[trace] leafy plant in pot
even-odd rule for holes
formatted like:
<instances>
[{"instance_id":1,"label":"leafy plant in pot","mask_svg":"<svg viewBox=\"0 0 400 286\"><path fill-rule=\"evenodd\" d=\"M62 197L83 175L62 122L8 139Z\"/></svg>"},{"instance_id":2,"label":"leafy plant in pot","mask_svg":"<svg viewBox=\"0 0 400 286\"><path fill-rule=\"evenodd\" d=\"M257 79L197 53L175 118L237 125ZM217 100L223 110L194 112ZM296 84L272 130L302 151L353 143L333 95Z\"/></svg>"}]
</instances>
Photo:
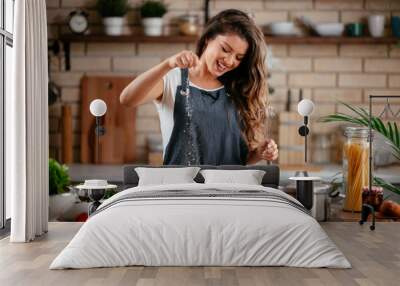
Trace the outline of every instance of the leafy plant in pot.
<instances>
[{"instance_id":1,"label":"leafy plant in pot","mask_svg":"<svg viewBox=\"0 0 400 286\"><path fill-rule=\"evenodd\" d=\"M54 159L49 159L49 214L50 220L53 220L60 216L65 210L74 204L75 198L73 194L66 193L68 185L70 184L70 178L68 172L68 167L60 164Z\"/></svg>"},{"instance_id":2,"label":"leafy plant in pot","mask_svg":"<svg viewBox=\"0 0 400 286\"><path fill-rule=\"evenodd\" d=\"M150 36L162 36L163 21L163 17L167 12L167 6L163 3L159 1L148 0L143 3L140 7L140 12L145 35Z\"/></svg>"},{"instance_id":3,"label":"leafy plant in pot","mask_svg":"<svg viewBox=\"0 0 400 286\"><path fill-rule=\"evenodd\" d=\"M400 129L395 121L389 121L385 123L378 117L374 116L371 116L371 129L378 133L386 139L386 143L391 147L391 152L396 159L400 160ZM355 107L343 102L339 102L343 105L354 115L345 114L340 112L326 116L322 117L319 121L326 122L336 122L349 123L360 126L367 127L369 126L369 113L366 109L359 107ZM393 185L383 179L378 177L373 177L373 184L380 186L389 191L400 195L400 188Z\"/></svg>"},{"instance_id":4,"label":"leafy plant in pot","mask_svg":"<svg viewBox=\"0 0 400 286\"><path fill-rule=\"evenodd\" d=\"M127 0L97 0L96 6L98 13L102 16L103 20L103 24L105 28L105 34L113 36L121 35L123 31L124 17L128 11L129 7Z\"/></svg>"}]
</instances>

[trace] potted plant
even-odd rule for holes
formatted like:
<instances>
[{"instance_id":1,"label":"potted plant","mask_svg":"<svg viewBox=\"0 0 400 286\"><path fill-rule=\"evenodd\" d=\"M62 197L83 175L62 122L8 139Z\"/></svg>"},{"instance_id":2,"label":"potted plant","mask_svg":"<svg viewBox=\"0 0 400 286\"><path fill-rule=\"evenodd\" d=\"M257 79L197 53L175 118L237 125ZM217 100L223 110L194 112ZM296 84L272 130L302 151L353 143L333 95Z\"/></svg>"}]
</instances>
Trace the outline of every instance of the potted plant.
<instances>
[{"instance_id":1,"label":"potted plant","mask_svg":"<svg viewBox=\"0 0 400 286\"><path fill-rule=\"evenodd\" d=\"M140 12L145 35L150 36L158 36L162 35L163 21L163 17L167 12L167 6L163 3L159 1L149 0L143 3L140 7Z\"/></svg>"},{"instance_id":2,"label":"potted plant","mask_svg":"<svg viewBox=\"0 0 400 286\"><path fill-rule=\"evenodd\" d=\"M52 195L64 193L66 191L67 187L70 183L70 178L68 172L68 166L59 164L56 160L50 158L49 161L49 194Z\"/></svg>"},{"instance_id":3,"label":"potted plant","mask_svg":"<svg viewBox=\"0 0 400 286\"><path fill-rule=\"evenodd\" d=\"M68 167L60 164L54 159L49 159L49 216L50 220L54 220L58 218L63 212L74 204L75 200L74 195L67 192L67 188L70 183L70 178L68 172Z\"/></svg>"},{"instance_id":4,"label":"potted plant","mask_svg":"<svg viewBox=\"0 0 400 286\"><path fill-rule=\"evenodd\" d=\"M378 133L385 138L387 142L391 148L391 152L396 159L400 160L400 129L395 121L389 121L385 124L380 118L375 116L371 116L371 129ZM326 116L322 117L319 121L326 122L343 122L365 127L369 127L369 119L370 121L369 113L366 109L359 107L355 107L343 102L339 102L343 105L354 115L345 114L340 112ZM373 183L377 185L382 187L387 190L400 195L400 188L393 185L383 179L378 177L373 177Z\"/></svg>"},{"instance_id":5,"label":"potted plant","mask_svg":"<svg viewBox=\"0 0 400 286\"><path fill-rule=\"evenodd\" d=\"M123 30L124 17L128 10L129 6L126 0L97 0L97 4L96 6L98 13L102 16L105 29L105 34L113 36L121 35Z\"/></svg>"}]
</instances>

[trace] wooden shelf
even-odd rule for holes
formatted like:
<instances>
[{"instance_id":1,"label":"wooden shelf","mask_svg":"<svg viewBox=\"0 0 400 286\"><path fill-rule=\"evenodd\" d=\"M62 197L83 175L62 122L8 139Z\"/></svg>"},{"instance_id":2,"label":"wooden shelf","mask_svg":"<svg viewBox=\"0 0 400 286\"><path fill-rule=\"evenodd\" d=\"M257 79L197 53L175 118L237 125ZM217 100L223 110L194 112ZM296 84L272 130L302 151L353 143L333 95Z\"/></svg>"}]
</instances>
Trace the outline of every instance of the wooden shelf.
<instances>
[{"instance_id":1,"label":"wooden shelf","mask_svg":"<svg viewBox=\"0 0 400 286\"><path fill-rule=\"evenodd\" d=\"M79 35L68 34L60 36L60 40L64 42L119 42L142 43L192 43L196 42L197 38L196 36L182 36L178 35L164 36L159 36L153 37L141 35L132 35L110 36L98 34L99 35ZM392 37L373 38L371 37L325 37L309 36L305 37L295 36L265 36L266 43L277 44L395 44L400 41L400 39Z\"/></svg>"},{"instance_id":2,"label":"wooden shelf","mask_svg":"<svg viewBox=\"0 0 400 286\"><path fill-rule=\"evenodd\" d=\"M132 35L110 36L99 34L86 35L64 34L58 39L64 43L66 70L70 70L70 42L98 42L139 43L195 43L198 38L197 36L185 36L177 35L152 37L143 35ZM308 36L304 37L296 36L270 36L266 35L265 40L267 44L309 44L313 45L328 44L393 44L400 43L400 39L392 37L373 38L371 37L326 37Z\"/></svg>"}]
</instances>

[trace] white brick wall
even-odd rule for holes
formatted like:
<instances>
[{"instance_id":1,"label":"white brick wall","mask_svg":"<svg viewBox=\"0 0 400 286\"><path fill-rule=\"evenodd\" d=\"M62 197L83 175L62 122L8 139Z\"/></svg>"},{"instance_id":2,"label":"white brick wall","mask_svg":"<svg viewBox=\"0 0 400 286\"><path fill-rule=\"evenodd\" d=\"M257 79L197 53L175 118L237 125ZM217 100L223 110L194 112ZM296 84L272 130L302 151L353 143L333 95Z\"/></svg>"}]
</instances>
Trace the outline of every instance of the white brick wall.
<instances>
[{"instance_id":1,"label":"white brick wall","mask_svg":"<svg viewBox=\"0 0 400 286\"><path fill-rule=\"evenodd\" d=\"M81 56L79 57L71 57L70 61L71 67L71 71L111 71L111 58L109 57L91 57Z\"/></svg>"},{"instance_id":2,"label":"white brick wall","mask_svg":"<svg viewBox=\"0 0 400 286\"><path fill-rule=\"evenodd\" d=\"M299 17L304 16L315 22L320 23L338 22L339 20L339 12L337 11L294 11L290 13L289 18L292 20L298 19Z\"/></svg>"},{"instance_id":3,"label":"white brick wall","mask_svg":"<svg viewBox=\"0 0 400 286\"><path fill-rule=\"evenodd\" d=\"M325 72L329 71L344 72L361 72L362 70L362 60L360 59L354 59L334 58L315 58L314 61L314 70L317 71Z\"/></svg>"},{"instance_id":4,"label":"white brick wall","mask_svg":"<svg viewBox=\"0 0 400 286\"><path fill-rule=\"evenodd\" d=\"M261 26L266 25L272 22L279 21L284 21L288 20L288 12L286 11L265 11L255 10L257 11L253 12L255 18L255 22L259 25Z\"/></svg>"},{"instance_id":5,"label":"white brick wall","mask_svg":"<svg viewBox=\"0 0 400 286\"><path fill-rule=\"evenodd\" d=\"M136 53L136 45L132 43L113 43L109 42L111 43L88 43L87 46L87 56L111 56L109 55L116 56L134 56Z\"/></svg>"},{"instance_id":6,"label":"white brick wall","mask_svg":"<svg viewBox=\"0 0 400 286\"><path fill-rule=\"evenodd\" d=\"M75 87L71 88L72 87L64 87L63 89L62 87L61 99L63 102L68 103L75 102L79 102L80 98L80 89Z\"/></svg>"},{"instance_id":7,"label":"white brick wall","mask_svg":"<svg viewBox=\"0 0 400 286\"><path fill-rule=\"evenodd\" d=\"M279 1L269 0L264 2L265 8L267 10L299 10L312 9L313 7L313 1L311 0L295 0L284 1L286 0Z\"/></svg>"},{"instance_id":8,"label":"white brick wall","mask_svg":"<svg viewBox=\"0 0 400 286\"><path fill-rule=\"evenodd\" d=\"M289 55L292 56L306 56L308 57L313 56L311 57L318 56L336 56L337 54L337 46L335 45L292 45L290 46L289 47Z\"/></svg>"},{"instance_id":9,"label":"white brick wall","mask_svg":"<svg viewBox=\"0 0 400 286\"><path fill-rule=\"evenodd\" d=\"M289 84L290 86L301 87L334 87L336 83L336 75L332 73L292 73L290 74L289 75Z\"/></svg>"},{"instance_id":10,"label":"white brick wall","mask_svg":"<svg viewBox=\"0 0 400 286\"><path fill-rule=\"evenodd\" d=\"M388 53L388 50L386 45L341 45L339 49L339 55L345 57L386 57Z\"/></svg>"},{"instance_id":11,"label":"white brick wall","mask_svg":"<svg viewBox=\"0 0 400 286\"><path fill-rule=\"evenodd\" d=\"M385 87L386 85L386 75L380 74L344 74L344 73L339 75L339 86L342 87L361 87L359 88L368 87Z\"/></svg>"},{"instance_id":12,"label":"white brick wall","mask_svg":"<svg viewBox=\"0 0 400 286\"><path fill-rule=\"evenodd\" d=\"M112 64L114 72L115 71L128 71L132 72L136 74L140 72L143 72L160 63L161 61L162 60L158 57L152 56L145 56L137 57L139 56L136 56L132 57L114 57L113 60Z\"/></svg>"},{"instance_id":13,"label":"white brick wall","mask_svg":"<svg viewBox=\"0 0 400 286\"><path fill-rule=\"evenodd\" d=\"M263 8L263 1L258 1L250 0L246 1L238 0L219 0L215 1L215 9L220 10L229 9L234 7L238 9L251 11L254 10L262 10Z\"/></svg>"},{"instance_id":14,"label":"white brick wall","mask_svg":"<svg viewBox=\"0 0 400 286\"><path fill-rule=\"evenodd\" d=\"M344 1L330 0L316 0L315 3L315 7L316 9L325 10L349 10L362 9L363 7L363 0L348 0Z\"/></svg>"},{"instance_id":15,"label":"white brick wall","mask_svg":"<svg viewBox=\"0 0 400 286\"><path fill-rule=\"evenodd\" d=\"M389 78L389 87L392 88L396 88L400 87L400 75L390 75Z\"/></svg>"},{"instance_id":16,"label":"white brick wall","mask_svg":"<svg viewBox=\"0 0 400 286\"><path fill-rule=\"evenodd\" d=\"M362 93L362 89L358 88L349 89L345 89L329 88L331 89L323 88L316 88L315 90L314 88L313 98L314 102L329 103L333 104L338 101L342 101L350 103L361 103L363 100Z\"/></svg>"},{"instance_id":17,"label":"white brick wall","mask_svg":"<svg viewBox=\"0 0 400 286\"><path fill-rule=\"evenodd\" d=\"M395 73L399 73L400 71L400 59L366 59L365 62L365 71L368 72L372 72Z\"/></svg>"},{"instance_id":18,"label":"white brick wall","mask_svg":"<svg viewBox=\"0 0 400 286\"><path fill-rule=\"evenodd\" d=\"M366 0L366 7L368 10L372 10L387 11L400 10L400 2L397 0Z\"/></svg>"},{"instance_id":19,"label":"white brick wall","mask_svg":"<svg viewBox=\"0 0 400 286\"><path fill-rule=\"evenodd\" d=\"M68 71L70 72L52 72L51 77L52 81L56 83L58 85L64 87L79 87L80 85L81 80L84 74L83 72L72 72Z\"/></svg>"},{"instance_id":20,"label":"white brick wall","mask_svg":"<svg viewBox=\"0 0 400 286\"><path fill-rule=\"evenodd\" d=\"M274 67L271 71L277 70L278 71L282 70L286 72L299 71L311 71L312 69L312 62L311 58L297 58L292 57L288 58L280 58L279 63L279 69Z\"/></svg>"},{"instance_id":21,"label":"white brick wall","mask_svg":"<svg viewBox=\"0 0 400 286\"><path fill-rule=\"evenodd\" d=\"M287 90L291 89L293 102L291 108L295 110L300 88L303 90L303 97L313 99L316 104L316 111L312 118L313 133L319 130L332 131L336 125L326 125L315 121L318 117L337 111L345 111L342 106L337 104L337 100L343 101L362 106L367 106L369 94L400 95L400 48L395 45L338 45L334 44L314 45L295 45L271 44L273 56L278 59L277 64L270 72L269 84L274 87L275 92L269 99L277 112L284 110L285 106ZM71 48L71 70L66 72L63 54L51 57L51 79L61 87L61 103L49 107L50 149L52 156L60 155L61 137L57 132L61 117L61 105L66 102L72 106L74 137L74 158L79 161L80 143L80 80L85 75L136 75L150 68L170 56L184 49L196 49L194 44L171 43L167 44L133 43L116 43L111 41L107 43L72 43ZM239 8L254 15L256 23L262 26L275 21L286 21L304 15L317 22L327 22L340 21L345 23L363 20L371 13L383 13L388 19L392 15L400 15L400 0L252 0L248 1L238 0L215 0L210 2L211 16L226 8ZM79 7L89 12L90 29L92 33L102 32L101 19L95 9L96 0L47 0L48 37L53 39L64 33L71 33L65 23L69 13ZM137 130L137 153L139 161L145 162L147 155L147 136L161 135L157 111L152 102L138 107L136 124ZM198 15L203 20L203 0L164 0L169 6L169 11L165 18L165 31L176 32L176 18L190 11ZM143 0L128 0L132 7L126 17L125 32L134 34L142 31L137 7ZM384 106L378 103L375 109Z\"/></svg>"}]
</instances>

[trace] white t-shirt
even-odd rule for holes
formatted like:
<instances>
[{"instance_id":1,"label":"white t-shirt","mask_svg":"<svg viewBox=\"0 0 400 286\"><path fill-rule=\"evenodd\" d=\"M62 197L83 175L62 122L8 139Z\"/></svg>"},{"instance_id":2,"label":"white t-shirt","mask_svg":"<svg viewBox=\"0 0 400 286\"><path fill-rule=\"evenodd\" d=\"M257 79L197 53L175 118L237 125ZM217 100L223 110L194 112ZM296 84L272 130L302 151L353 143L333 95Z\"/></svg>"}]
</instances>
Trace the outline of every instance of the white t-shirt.
<instances>
[{"instance_id":1,"label":"white t-shirt","mask_svg":"<svg viewBox=\"0 0 400 286\"><path fill-rule=\"evenodd\" d=\"M166 148L170 140L174 125L174 108L176 92L179 85L181 85L181 72L180 68L174 68L167 73L163 78L163 93L161 101L153 100L159 115L161 132L163 145L163 157L165 154ZM200 89L207 91L214 91L223 88L223 86L218 88L212 89L205 89L198 86L189 81L189 85L194 87Z\"/></svg>"}]
</instances>

